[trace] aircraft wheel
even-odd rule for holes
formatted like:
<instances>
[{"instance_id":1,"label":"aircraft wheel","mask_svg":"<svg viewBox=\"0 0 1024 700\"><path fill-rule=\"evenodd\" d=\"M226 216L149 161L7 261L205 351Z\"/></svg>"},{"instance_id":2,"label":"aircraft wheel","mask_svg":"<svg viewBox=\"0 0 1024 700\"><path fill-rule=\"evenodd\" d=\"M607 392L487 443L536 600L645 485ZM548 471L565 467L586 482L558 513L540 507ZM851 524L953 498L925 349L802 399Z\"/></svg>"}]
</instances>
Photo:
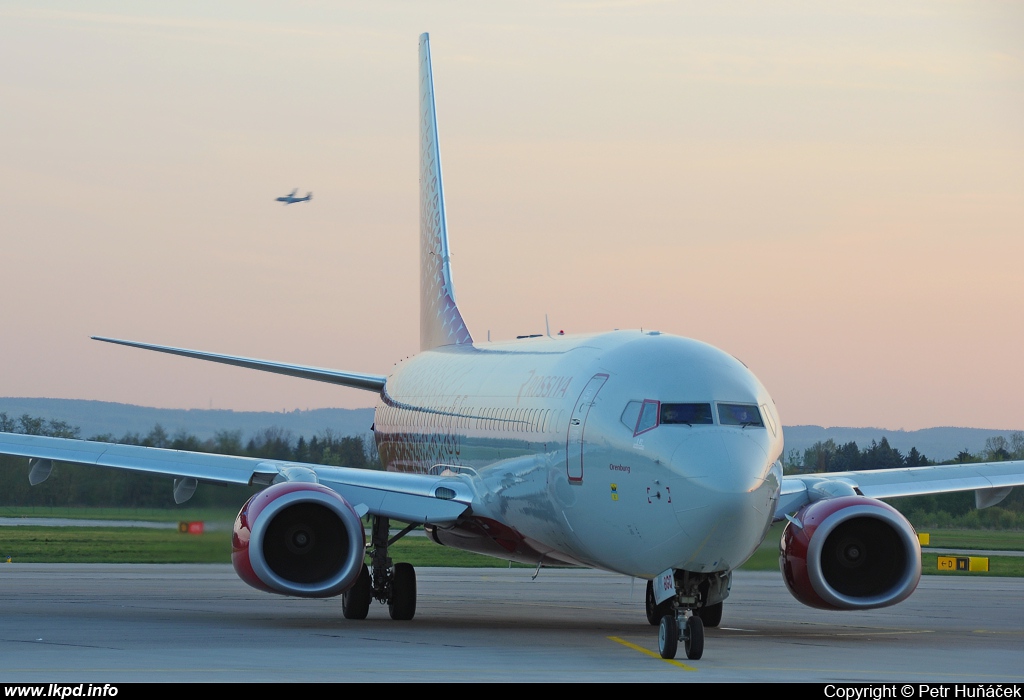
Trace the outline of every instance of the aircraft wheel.
<instances>
[{"instance_id":1,"label":"aircraft wheel","mask_svg":"<svg viewBox=\"0 0 1024 700\"><path fill-rule=\"evenodd\" d=\"M684 646L687 658L691 660L698 660L702 657L704 644L704 626L700 617L692 616L687 619L684 636Z\"/></svg>"},{"instance_id":2,"label":"aircraft wheel","mask_svg":"<svg viewBox=\"0 0 1024 700\"><path fill-rule=\"evenodd\" d=\"M661 619L659 627L659 635L658 644L660 656L664 659L674 659L676 655L679 638L679 630L678 623L674 614L666 614Z\"/></svg>"},{"instance_id":3,"label":"aircraft wheel","mask_svg":"<svg viewBox=\"0 0 1024 700\"><path fill-rule=\"evenodd\" d=\"M713 628L718 626L721 621L723 610L723 601L716 604L696 609L694 612L701 620L705 627L709 627Z\"/></svg>"},{"instance_id":4,"label":"aircraft wheel","mask_svg":"<svg viewBox=\"0 0 1024 700\"><path fill-rule=\"evenodd\" d=\"M368 568L364 565L354 585L348 590L343 593L342 602L343 615L346 619L355 620L362 620L366 618L372 598L372 586L370 574Z\"/></svg>"},{"instance_id":5,"label":"aircraft wheel","mask_svg":"<svg viewBox=\"0 0 1024 700\"><path fill-rule=\"evenodd\" d=\"M666 615L672 613L672 599L668 599L659 604L655 602L653 582L648 580L646 590L645 605L648 622L653 626L659 625L661 618Z\"/></svg>"},{"instance_id":6,"label":"aircraft wheel","mask_svg":"<svg viewBox=\"0 0 1024 700\"><path fill-rule=\"evenodd\" d=\"M397 620L410 620L414 618L416 607L416 578L413 566L407 563L396 563L394 567L392 582L391 597L389 603L389 612L392 619Z\"/></svg>"}]
</instances>

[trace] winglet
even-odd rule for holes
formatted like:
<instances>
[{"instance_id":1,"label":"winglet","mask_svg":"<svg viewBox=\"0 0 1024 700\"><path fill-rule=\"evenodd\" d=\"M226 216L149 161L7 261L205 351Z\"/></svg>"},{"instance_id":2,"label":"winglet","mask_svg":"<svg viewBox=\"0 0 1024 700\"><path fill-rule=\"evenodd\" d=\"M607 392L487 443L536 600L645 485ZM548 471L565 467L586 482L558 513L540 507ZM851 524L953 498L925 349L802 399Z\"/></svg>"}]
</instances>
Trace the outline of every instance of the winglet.
<instances>
[{"instance_id":1,"label":"winglet","mask_svg":"<svg viewBox=\"0 0 1024 700\"><path fill-rule=\"evenodd\" d=\"M456 304L451 275L446 221L429 42L429 34L423 33L419 40L420 88L420 223L421 282L420 323L421 351L445 345L472 343L472 338Z\"/></svg>"}]
</instances>

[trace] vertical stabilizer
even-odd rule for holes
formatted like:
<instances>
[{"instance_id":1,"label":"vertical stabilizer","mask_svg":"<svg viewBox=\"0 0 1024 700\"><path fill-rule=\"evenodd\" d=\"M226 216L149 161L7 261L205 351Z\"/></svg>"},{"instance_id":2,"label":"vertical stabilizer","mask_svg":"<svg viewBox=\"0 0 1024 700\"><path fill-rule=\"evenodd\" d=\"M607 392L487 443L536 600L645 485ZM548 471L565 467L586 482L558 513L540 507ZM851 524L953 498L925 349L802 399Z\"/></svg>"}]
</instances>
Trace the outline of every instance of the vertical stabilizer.
<instances>
[{"instance_id":1,"label":"vertical stabilizer","mask_svg":"<svg viewBox=\"0 0 1024 700\"><path fill-rule=\"evenodd\" d=\"M446 218L437 130L433 83L428 34L424 33L419 38L420 88L420 217L421 288L420 321L421 351L450 344L472 343L472 338L457 307L451 277Z\"/></svg>"}]
</instances>

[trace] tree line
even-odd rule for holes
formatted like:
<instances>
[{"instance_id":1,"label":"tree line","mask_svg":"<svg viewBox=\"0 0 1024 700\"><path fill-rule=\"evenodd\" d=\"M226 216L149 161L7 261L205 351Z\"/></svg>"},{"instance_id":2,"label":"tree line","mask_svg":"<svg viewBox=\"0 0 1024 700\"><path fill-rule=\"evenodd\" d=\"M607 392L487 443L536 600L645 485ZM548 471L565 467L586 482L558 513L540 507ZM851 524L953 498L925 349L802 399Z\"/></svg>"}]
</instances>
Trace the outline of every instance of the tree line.
<instances>
[{"instance_id":1,"label":"tree line","mask_svg":"<svg viewBox=\"0 0 1024 700\"><path fill-rule=\"evenodd\" d=\"M841 445L830 439L817 442L802 453L795 449L789 451L786 456L785 465L787 473L851 471L964 463L993 462L1024 459L1024 431L1012 433L1009 439L1004 436L998 436L987 438L981 453L973 454L966 450L961 450L954 459L943 462L936 462L929 459L913 446L905 456L899 450L890 446L887 438L883 437L880 442L873 441L869 447L861 448L854 441Z\"/></svg>"},{"instance_id":2,"label":"tree line","mask_svg":"<svg viewBox=\"0 0 1024 700\"><path fill-rule=\"evenodd\" d=\"M49 479L33 488L28 485L27 459L0 455L0 505L39 506L174 507L171 478L112 469L101 469L57 462ZM212 439L202 440L182 430L171 435L158 423L148 434L127 433L119 439L109 434L90 436L87 440L160 448L369 469L381 469L375 445L361 436L340 436L328 428L307 440L305 436L294 437L290 431L275 427L265 428L245 440L241 431L217 431ZM0 431L63 438L81 439L79 428L62 421L39 418L27 414L14 418L0 411ZM187 506L201 507L240 506L255 489L248 487L201 484Z\"/></svg>"},{"instance_id":3,"label":"tree line","mask_svg":"<svg viewBox=\"0 0 1024 700\"><path fill-rule=\"evenodd\" d=\"M41 506L173 507L172 480L168 477L60 463L56 464L49 480L32 488L28 485L26 459L0 455L0 506ZM162 448L369 469L382 469L374 444L360 436L340 436L327 428L308 440L277 427L264 428L245 440L241 431L217 431L212 439L202 440L181 430L171 435L158 423L148 434L128 433L118 439L109 434L92 436L89 440ZM967 492L889 499L917 527L986 527L1024 530L1024 489L1018 487L999 505L979 511L974 508L974 492ZM883 438L862 449L854 442L838 445L832 439L817 442L802 452L791 449L784 460L786 473L817 473L935 465L914 447L905 455ZM0 411L0 431L25 434L80 439L80 429L63 421L48 420L28 415L13 418ZM985 462L1024 459L1024 432L1015 432L1008 438L1000 436L987 439L983 450L975 455L963 449L951 463ZM239 507L256 489L250 487L201 484L187 505L202 507Z\"/></svg>"},{"instance_id":4,"label":"tree line","mask_svg":"<svg viewBox=\"0 0 1024 700\"><path fill-rule=\"evenodd\" d=\"M784 461L785 473L822 473L925 466L940 464L961 464L1015 460L1024 460L1024 432L1015 432L1008 438L1002 436L988 437L982 450L975 455L964 448L954 459L943 462L932 461L913 447L906 455L890 445L885 437L862 449L853 441L841 445L830 439L817 442L802 453L795 449L789 451ZM981 510L976 510L973 491L901 498L888 500L918 528L951 527L975 528L1024 529L1024 488L1015 488L999 505Z\"/></svg>"}]
</instances>

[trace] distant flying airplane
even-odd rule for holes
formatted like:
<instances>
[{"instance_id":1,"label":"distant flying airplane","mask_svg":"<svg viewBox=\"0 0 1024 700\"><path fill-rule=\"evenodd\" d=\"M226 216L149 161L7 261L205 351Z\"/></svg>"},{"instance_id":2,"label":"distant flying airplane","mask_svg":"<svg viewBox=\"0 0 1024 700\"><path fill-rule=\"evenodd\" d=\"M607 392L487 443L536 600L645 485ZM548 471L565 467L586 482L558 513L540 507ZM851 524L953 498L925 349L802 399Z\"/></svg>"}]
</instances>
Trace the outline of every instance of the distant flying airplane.
<instances>
[{"instance_id":1,"label":"distant flying airplane","mask_svg":"<svg viewBox=\"0 0 1024 700\"><path fill-rule=\"evenodd\" d=\"M290 194L276 198L275 201L282 202L286 205L291 204L308 201L312 199L312 193L309 191L305 197L295 197L299 188L295 188Z\"/></svg>"},{"instance_id":2,"label":"distant flying airplane","mask_svg":"<svg viewBox=\"0 0 1024 700\"><path fill-rule=\"evenodd\" d=\"M1024 461L784 476L782 423L772 398L748 367L728 353L698 341L649 330L617 331L585 336L531 336L509 342L475 343L455 301L450 265L428 35L420 36L420 354L399 362L388 376L341 371L106 338L98 340L372 391L378 396L373 433L386 472L24 435L0 434L0 453L30 457L30 483L44 481L56 460L172 476L175 502L188 501L200 482L264 485L241 509L234 527L231 561L242 580L264 591L304 597L341 596L345 618L364 619L373 600L388 604L392 619L410 620L416 611L416 577L412 565L392 562L389 546L420 524L435 543L535 565L593 567L647 580L647 618L659 628L659 654L672 659L682 641L688 659L702 658L705 626L718 626L735 570L757 550L773 521L788 520L780 550L781 572L791 593L806 605L833 610L861 610L897 604L913 593L921 574L921 550L912 524L880 498L974 489L978 507L993 506L1024 481ZM409 524L393 537L388 530L392 520ZM372 516L368 546L361 518ZM970 606L969 593L949 605Z\"/></svg>"}]
</instances>

